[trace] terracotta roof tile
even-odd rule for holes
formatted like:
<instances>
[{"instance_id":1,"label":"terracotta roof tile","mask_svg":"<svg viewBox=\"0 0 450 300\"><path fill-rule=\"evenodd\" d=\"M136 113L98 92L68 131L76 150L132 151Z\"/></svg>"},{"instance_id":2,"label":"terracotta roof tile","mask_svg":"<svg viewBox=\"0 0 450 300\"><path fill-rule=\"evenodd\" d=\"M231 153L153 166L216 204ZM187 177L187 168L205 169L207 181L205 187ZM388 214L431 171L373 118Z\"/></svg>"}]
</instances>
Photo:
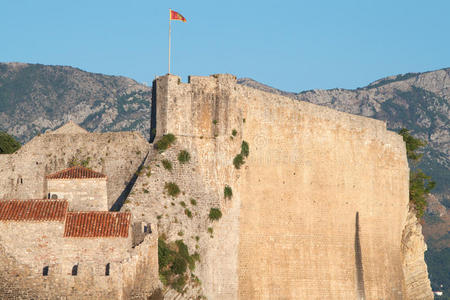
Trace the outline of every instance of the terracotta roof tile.
<instances>
[{"instance_id":1,"label":"terracotta roof tile","mask_svg":"<svg viewBox=\"0 0 450 300\"><path fill-rule=\"evenodd\" d=\"M64 221L68 207L68 202L65 200L6 200L4 201L0 201L0 221Z\"/></svg>"},{"instance_id":2,"label":"terracotta roof tile","mask_svg":"<svg viewBox=\"0 0 450 300\"><path fill-rule=\"evenodd\" d=\"M64 237L121 237L125 238L128 237L129 225L130 227L131 214L126 212L68 212L65 225Z\"/></svg>"},{"instance_id":3,"label":"terracotta roof tile","mask_svg":"<svg viewBox=\"0 0 450 300\"><path fill-rule=\"evenodd\" d=\"M102 178L106 178L107 176L103 174L94 171L90 169L86 168L82 166L74 166L46 176L47 179L81 179Z\"/></svg>"}]
</instances>

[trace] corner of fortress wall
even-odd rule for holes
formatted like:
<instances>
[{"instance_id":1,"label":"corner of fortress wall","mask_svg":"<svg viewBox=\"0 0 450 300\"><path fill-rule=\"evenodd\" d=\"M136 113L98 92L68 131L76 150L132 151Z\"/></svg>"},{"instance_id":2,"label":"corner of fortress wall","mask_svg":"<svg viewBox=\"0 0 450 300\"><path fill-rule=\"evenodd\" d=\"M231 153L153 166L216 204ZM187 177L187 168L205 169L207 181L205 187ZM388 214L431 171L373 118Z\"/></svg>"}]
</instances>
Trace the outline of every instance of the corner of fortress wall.
<instances>
[{"instance_id":1,"label":"corner of fortress wall","mask_svg":"<svg viewBox=\"0 0 450 300\"><path fill-rule=\"evenodd\" d=\"M156 136L174 133L182 144L199 157L205 157L204 162L200 162L199 174L207 185L215 188L219 199L225 183L233 187L233 202L221 204L225 215L215 231L223 245L213 240L200 274L208 299L247 299L296 296L301 299L340 297L344 299L404 299L415 293L411 282L405 283L402 238L408 217L408 185L409 171L402 137L387 130L385 122L336 111L328 108L275 95L239 85L233 75L215 75L207 77L190 76L189 83L182 83L178 76L168 75L156 79ZM240 140L246 140L250 146L250 154L242 170L235 170L231 160L240 150ZM428 280L420 286L427 299L432 298ZM234 128L239 133L234 140L229 137ZM214 266L227 266L225 271L219 272Z\"/></svg>"}]
</instances>

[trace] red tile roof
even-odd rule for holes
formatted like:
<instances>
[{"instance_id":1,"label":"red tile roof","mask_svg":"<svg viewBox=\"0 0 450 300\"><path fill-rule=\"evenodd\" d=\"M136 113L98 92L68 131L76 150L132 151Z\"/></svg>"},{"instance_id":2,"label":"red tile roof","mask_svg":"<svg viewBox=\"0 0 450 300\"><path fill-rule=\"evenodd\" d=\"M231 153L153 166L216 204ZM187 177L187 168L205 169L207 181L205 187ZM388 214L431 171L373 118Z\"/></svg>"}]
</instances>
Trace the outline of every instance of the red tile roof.
<instances>
[{"instance_id":1,"label":"red tile roof","mask_svg":"<svg viewBox=\"0 0 450 300\"><path fill-rule=\"evenodd\" d=\"M129 225L130 227L131 214L127 212L68 212L65 225L64 237L121 237L125 238L128 237Z\"/></svg>"},{"instance_id":2,"label":"red tile roof","mask_svg":"<svg viewBox=\"0 0 450 300\"><path fill-rule=\"evenodd\" d=\"M81 179L102 178L106 178L107 176L103 174L94 171L90 169L86 168L82 166L74 166L46 176L47 179Z\"/></svg>"},{"instance_id":3,"label":"red tile roof","mask_svg":"<svg viewBox=\"0 0 450 300\"><path fill-rule=\"evenodd\" d=\"M65 200L6 200L4 201L0 201L0 221L64 221L68 207L68 202Z\"/></svg>"}]
</instances>

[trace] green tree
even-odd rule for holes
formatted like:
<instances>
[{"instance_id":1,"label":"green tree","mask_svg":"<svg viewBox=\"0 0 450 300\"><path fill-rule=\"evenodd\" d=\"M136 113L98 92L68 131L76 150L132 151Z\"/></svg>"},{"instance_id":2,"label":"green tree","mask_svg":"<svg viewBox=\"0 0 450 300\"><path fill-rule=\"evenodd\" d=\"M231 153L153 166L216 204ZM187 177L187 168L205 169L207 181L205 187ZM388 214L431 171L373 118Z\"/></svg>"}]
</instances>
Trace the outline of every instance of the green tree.
<instances>
[{"instance_id":1,"label":"green tree","mask_svg":"<svg viewBox=\"0 0 450 300\"><path fill-rule=\"evenodd\" d=\"M13 153L18 150L21 146L21 144L13 137L5 132L0 131L0 154L9 154Z\"/></svg>"},{"instance_id":2,"label":"green tree","mask_svg":"<svg viewBox=\"0 0 450 300\"><path fill-rule=\"evenodd\" d=\"M409 199L416 209L416 214L417 218L421 218L424 215L427 204L426 197L435 186L435 182L420 169L416 168L421 159L423 154L417 152L426 145L426 142L420 139L414 137L410 134L408 129L402 128L399 132L406 144L407 157L410 164L411 171L410 172L409 195Z\"/></svg>"}]
</instances>

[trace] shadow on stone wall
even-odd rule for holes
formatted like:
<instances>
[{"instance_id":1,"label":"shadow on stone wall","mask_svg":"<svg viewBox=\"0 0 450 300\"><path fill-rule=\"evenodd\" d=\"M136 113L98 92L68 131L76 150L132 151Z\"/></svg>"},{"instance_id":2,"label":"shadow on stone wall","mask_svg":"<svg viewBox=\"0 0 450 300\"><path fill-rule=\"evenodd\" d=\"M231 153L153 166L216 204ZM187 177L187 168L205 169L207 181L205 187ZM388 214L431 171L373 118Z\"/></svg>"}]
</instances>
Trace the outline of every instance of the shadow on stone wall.
<instances>
[{"instance_id":1,"label":"shadow on stone wall","mask_svg":"<svg viewBox=\"0 0 450 300\"><path fill-rule=\"evenodd\" d=\"M157 107L156 102L157 94L156 89L157 91L156 84L156 80L154 80L152 84L152 91L151 110L150 129L150 137L149 142L152 143L153 143L154 140L156 135L156 119Z\"/></svg>"},{"instance_id":2,"label":"shadow on stone wall","mask_svg":"<svg viewBox=\"0 0 450 300\"><path fill-rule=\"evenodd\" d=\"M355 227L355 259L357 286L357 290L358 300L363 300L366 298L365 296L364 277L363 273L362 256L360 240L359 231L360 230L359 225L359 212L356 212Z\"/></svg>"},{"instance_id":3,"label":"shadow on stone wall","mask_svg":"<svg viewBox=\"0 0 450 300\"><path fill-rule=\"evenodd\" d=\"M148 151L146 155L144 158L138 168L129 182L123 191L118 198L111 207L109 211L120 211L124 203L132 189L139 175L139 171L143 168L145 162L149 154L149 152Z\"/></svg>"}]
</instances>

